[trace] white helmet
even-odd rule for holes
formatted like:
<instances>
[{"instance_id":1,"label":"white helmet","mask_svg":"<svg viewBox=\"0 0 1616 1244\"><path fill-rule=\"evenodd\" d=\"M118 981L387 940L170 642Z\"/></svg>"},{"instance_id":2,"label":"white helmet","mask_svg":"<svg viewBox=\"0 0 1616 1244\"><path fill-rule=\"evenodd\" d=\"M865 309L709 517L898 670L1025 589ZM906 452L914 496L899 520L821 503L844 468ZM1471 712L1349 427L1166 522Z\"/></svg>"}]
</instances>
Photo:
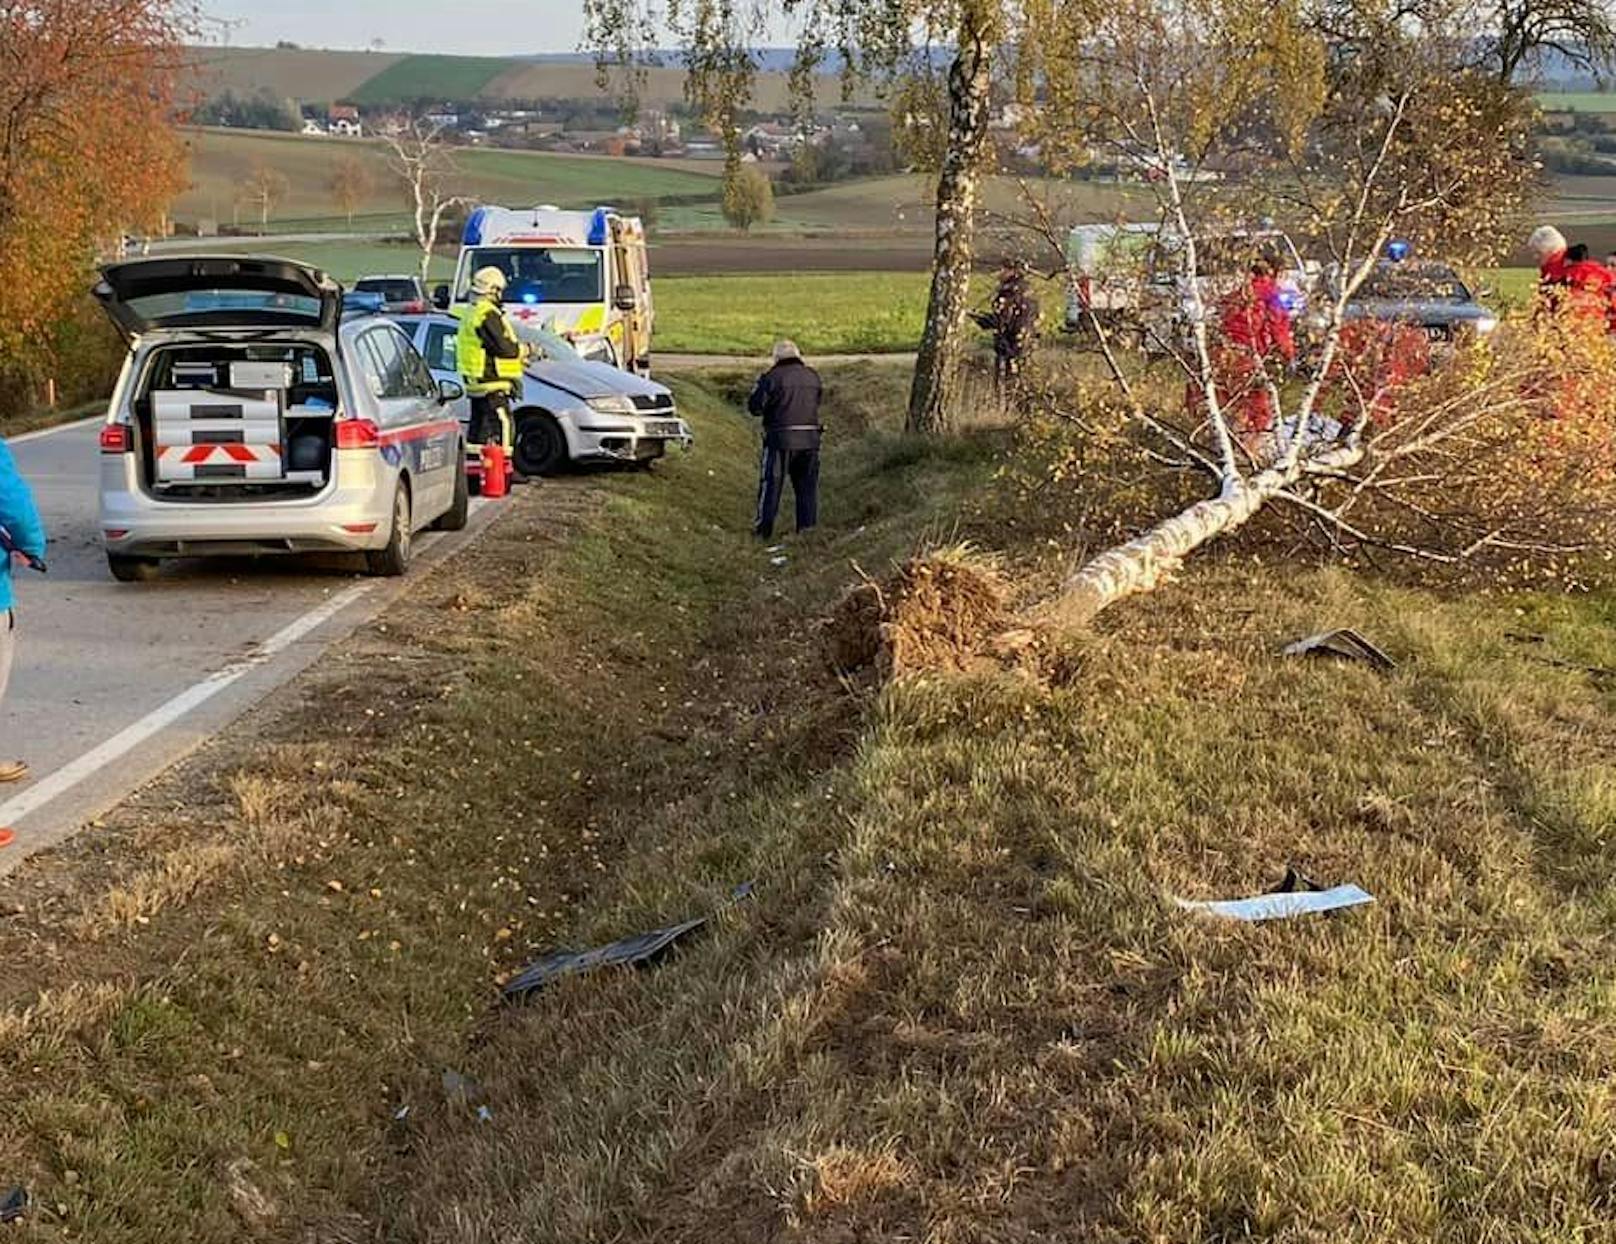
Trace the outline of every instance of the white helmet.
<instances>
[{"instance_id":1,"label":"white helmet","mask_svg":"<svg viewBox=\"0 0 1616 1244\"><path fill-rule=\"evenodd\" d=\"M1535 229L1530 236L1527 243L1528 249L1534 257L1541 263L1567 250L1566 240L1559 230L1551 225L1542 225Z\"/></svg>"},{"instance_id":2,"label":"white helmet","mask_svg":"<svg viewBox=\"0 0 1616 1244\"><path fill-rule=\"evenodd\" d=\"M471 291L475 297L501 299L507 287L507 277L501 269L495 266L487 266L477 271L473 276L471 284Z\"/></svg>"}]
</instances>

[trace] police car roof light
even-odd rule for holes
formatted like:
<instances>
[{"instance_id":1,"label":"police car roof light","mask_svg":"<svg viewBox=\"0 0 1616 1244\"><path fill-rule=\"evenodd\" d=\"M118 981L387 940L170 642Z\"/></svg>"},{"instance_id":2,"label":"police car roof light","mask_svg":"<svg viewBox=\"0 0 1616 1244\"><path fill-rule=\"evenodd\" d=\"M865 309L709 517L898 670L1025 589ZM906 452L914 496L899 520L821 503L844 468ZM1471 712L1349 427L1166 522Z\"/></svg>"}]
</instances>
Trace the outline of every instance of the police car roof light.
<instances>
[{"instance_id":1,"label":"police car roof light","mask_svg":"<svg viewBox=\"0 0 1616 1244\"><path fill-rule=\"evenodd\" d=\"M1386 256L1391 262L1402 262L1410 256L1412 249L1410 242L1402 240L1394 240L1387 243L1385 250Z\"/></svg>"}]
</instances>

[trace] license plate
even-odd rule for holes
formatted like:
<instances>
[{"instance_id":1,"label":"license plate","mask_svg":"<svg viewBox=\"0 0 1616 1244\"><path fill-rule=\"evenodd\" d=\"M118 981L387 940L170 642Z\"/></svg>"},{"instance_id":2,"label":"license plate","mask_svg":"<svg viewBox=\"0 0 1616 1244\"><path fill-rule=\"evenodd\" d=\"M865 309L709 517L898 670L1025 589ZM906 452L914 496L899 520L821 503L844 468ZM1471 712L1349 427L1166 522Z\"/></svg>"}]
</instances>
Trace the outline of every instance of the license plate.
<instances>
[{"instance_id":1,"label":"license plate","mask_svg":"<svg viewBox=\"0 0 1616 1244\"><path fill-rule=\"evenodd\" d=\"M679 421L648 421L645 426L645 434L654 437L678 437L683 433Z\"/></svg>"}]
</instances>

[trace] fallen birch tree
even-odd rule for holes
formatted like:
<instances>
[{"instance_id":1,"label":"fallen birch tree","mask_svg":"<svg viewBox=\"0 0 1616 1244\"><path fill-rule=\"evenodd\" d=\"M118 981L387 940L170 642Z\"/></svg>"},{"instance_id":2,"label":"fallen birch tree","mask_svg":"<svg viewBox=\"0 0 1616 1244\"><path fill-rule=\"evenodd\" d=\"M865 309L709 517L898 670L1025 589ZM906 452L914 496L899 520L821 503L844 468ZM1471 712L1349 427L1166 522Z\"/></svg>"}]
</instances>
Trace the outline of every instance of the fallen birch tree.
<instances>
[{"instance_id":1,"label":"fallen birch tree","mask_svg":"<svg viewBox=\"0 0 1616 1244\"><path fill-rule=\"evenodd\" d=\"M1532 177L1525 147L1529 110L1522 96L1457 61L1461 42L1367 18L1348 58L1314 29L1302 5L1226 0L1127 2L1069 26L1070 44L1046 50L1033 135L1050 162L1106 159L1140 177L1152 200L1152 217L1115 232L1106 268L1081 270L1067 258L1067 225L1029 193L1022 222L1041 241L1102 363L1113 405L1164 470L1203 476L1210 493L1074 569L1043 613L1057 625L1081 625L1110 604L1168 581L1192 554L1279 503L1341 548L1381 549L1446 565L1499 557L1561 566L1608 551L1611 537L1612 385L1574 387L1573 371L1616 367L1602 318L1575 311L1461 332L1433 358L1420 329L1357 319L1354 297L1385 269L1393 241L1417 254L1472 259L1488 253L1512 230ZM1300 338L1294 363L1259 331L1274 296L1284 301ZM1297 269L1285 233L1322 263ZM1125 332L1114 310L1118 300L1136 307ZM1278 280L1259 286L1256 266L1268 265Z\"/></svg>"}]
</instances>

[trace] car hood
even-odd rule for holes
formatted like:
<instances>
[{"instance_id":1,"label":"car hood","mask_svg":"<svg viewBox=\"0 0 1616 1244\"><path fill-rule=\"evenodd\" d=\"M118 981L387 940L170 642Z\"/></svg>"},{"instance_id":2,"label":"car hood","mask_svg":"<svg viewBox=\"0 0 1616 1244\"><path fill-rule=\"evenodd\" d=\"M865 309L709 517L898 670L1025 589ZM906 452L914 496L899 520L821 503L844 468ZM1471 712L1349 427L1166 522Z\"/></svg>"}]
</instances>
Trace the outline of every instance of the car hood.
<instances>
[{"instance_id":1,"label":"car hood","mask_svg":"<svg viewBox=\"0 0 1616 1244\"><path fill-rule=\"evenodd\" d=\"M544 359L530 362L526 370L535 379L584 399L614 395L664 399L672 395L666 387L642 377L604 363L581 360Z\"/></svg>"}]
</instances>

